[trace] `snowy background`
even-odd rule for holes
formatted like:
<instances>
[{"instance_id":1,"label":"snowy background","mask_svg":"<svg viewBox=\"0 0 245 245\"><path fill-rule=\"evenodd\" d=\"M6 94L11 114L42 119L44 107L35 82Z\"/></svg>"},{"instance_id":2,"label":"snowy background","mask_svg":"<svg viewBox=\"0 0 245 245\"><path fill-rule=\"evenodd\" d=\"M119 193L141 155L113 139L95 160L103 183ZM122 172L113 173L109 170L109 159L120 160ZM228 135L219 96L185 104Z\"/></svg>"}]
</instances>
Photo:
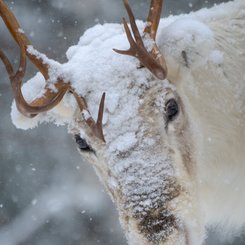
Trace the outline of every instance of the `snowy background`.
<instances>
[{"instance_id":1,"label":"snowy background","mask_svg":"<svg viewBox=\"0 0 245 245\"><path fill-rule=\"evenodd\" d=\"M0 245L91 245L126 244L118 220L117 213L90 165L83 162L70 135L67 134L66 128L49 125L42 125L38 128L26 131L18 130L12 125L10 118L10 110L12 98L9 82L2 65L0 65L0 177ZM85 30L97 23L114 22L121 22L121 17L126 15L121 0L21 0L15 1L6 1L12 9L35 47L57 61L66 62L65 53L68 47L78 42L79 38ZM192 11L224 1L213 0L206 1L202 0L165 0L166 6L163 15L176 14ZM0 48L6 51L11 60L18 65L18 50L16 44L12 41L1 20L0 21ZM131 1L137 18L145 19L147 14L149 0ZM231 244L240 245L245 244L245 240L241 238L228 244L217 240L216 235L210 232L210 237L206 244L211 245ZM30 77L36 72L30 65L26 78ZM222 237L222 232L218 235Z\"/></svg>"}]
</instances>

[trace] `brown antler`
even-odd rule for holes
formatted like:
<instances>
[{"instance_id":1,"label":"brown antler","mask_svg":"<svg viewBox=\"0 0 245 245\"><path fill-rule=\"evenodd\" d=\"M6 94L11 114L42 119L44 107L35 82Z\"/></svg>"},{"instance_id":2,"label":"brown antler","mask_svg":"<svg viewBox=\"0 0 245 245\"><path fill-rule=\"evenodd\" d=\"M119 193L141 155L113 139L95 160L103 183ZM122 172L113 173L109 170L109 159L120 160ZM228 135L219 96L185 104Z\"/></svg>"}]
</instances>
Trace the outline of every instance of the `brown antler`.
<instances>
[{"instance_id":1,"label":"brown antler","mask_svg":"<svg viewBox=\"0 0 245 245\"><path fill-rule=\"evenodd\" d=\"M84 98L80 97L71 87L70 83L65 83L63 79L57 78L55 85L56 92L55 92L49 88L47 83L45 87L45 92L43 96L35 100L29 104L24 98L21 89L22 81L24 77L26 70L26 57L28 57L31 61L44 76L45 80L49 80L49 69L51 68L47 61L43 59L44 55L36 55L28 51L31 44L30 42L21 29L19 24L14 15L3 1L4 0L0 0L0 14L8 29L12 36L20 47L20 61L19 66L17 71L15 72L9 60L2 50L0 50L0 58L5 66L10 79L14 96L18 110L24 115L28 117L34 117L39 113L44 112L50 110L56 106L62 99L66 92L69 91L73 93L75 97L82 112L85 110L90 114L88 110L87 105ZM105 92L102 97L99 109L99 113L97 122L94 121L91 116L87 118L85 116L84 119L96 137L97 137L103 141L105 141L103 134L102 126L103 110L104 108Z\"/></svg>"},{"instance_id":2,"label":"brown antler","mask_svg":"<svg viewBox=\"0 0 245 245\"><path fill-rule=\"evenodd\" d=\"M152 39L152 46L150 51L148 51L144 44L143 40L141 36L137 27L133 13L129 5L128 0L124 0L124 4L128 14L132 31L133 33L133 37L130 30L127 24L125 19L123 17L123 22L127 37L131 47L127 50L123 50L113 49L118 53L125 55L129 55L137 58L143 66L147 68L159 79L165 79L167 74L167 70L166 63L160 51L155 42L155 39L160 18L162 6L163 4L163 0L151 0L151 4L149 14L147 19L148 23L144 31L143 38L148 38L147 35L148 33L149 38Z\"/></svg>"},{"instance_id":3,"label":"brown antler","mask_svg":"<svg viewBox=\"0 0 245 245\"><path fill-rule=\"evenodd\" d=\"M162 8L164 1L162 0L152 0L147 20L148 23L144 31L145 33L149 33L152 39L155 40L158 27L161 15L162 9Z\"/></svg>"},{"instance_id":4,"label":"brown antler","mask_svg":"<svg viewBox=\"0 0 245 245\"><path fill-rule=\"evenodd\" d=\"M13 68L10 62L5 54L0 50L0 56L5 66L9 76L11 83L17 108L24 115L28 117L32 117L36 115L41 112L47 111L51 109L59 103L68 89L69 89L69 84L64 84L62 80L59 80L55 85L58 92L54 92L46 86L46 92L41 98L37 99L30 104L26 102L22 94L21 89L22 81L24 77L26 69L26 55L43 75L46 80L50 79L49 78L48 71L49 67L43 59L32 54L26 51L28 47L31 43L30 42L21 29L19 24L13 14L2 0L0 0L0 14L5 23L9 30L12 36L20 47L20 63L18 69L16 73L14 73Z\"/></svg>"},{"instance_id":5,"label":"brown antler","mask_svg":"<svg viewBox=\"0 0 245 245\"><path fill-rule=\"evenodd\" d=\"M26 68L26 58L25 49L22 45L21 50L21 54L19 67L16 73L14 73L13 68L10 62L4 53L0 49L0 57L4 64L8 73L11 83L13 92L17 107L20 112L27 117L35 117L38 113L50 110L59 103L68 89L69 84L64 84L62 88L60 85L59 92L55 93L50 90L51 89L46 89L46 93L42 97L35 100L30 104L27 103L22 94L21 89L22 80L24 76Z\"/></svg>"},{"instance_id":6,"label":"brown antler","mask_svg":"<svg viewBox=\"0 0 245 245\"><path fill-rule=\"evenodd\" d=\"M102 123L103 119L104 105L105 98L105 94L104 92L102 96L100 102L98 114L97 121L95 122L90 113L86 102L84 98L80 97L79 96L78 94L73 91L73 93L77 101L79 107L82 113L83 117L86 122L86 123L92 130L92 131L96 137L100 138L101 140L105 142L105 139L103 133L103 128Z\"/></svg>"}]
</instances>

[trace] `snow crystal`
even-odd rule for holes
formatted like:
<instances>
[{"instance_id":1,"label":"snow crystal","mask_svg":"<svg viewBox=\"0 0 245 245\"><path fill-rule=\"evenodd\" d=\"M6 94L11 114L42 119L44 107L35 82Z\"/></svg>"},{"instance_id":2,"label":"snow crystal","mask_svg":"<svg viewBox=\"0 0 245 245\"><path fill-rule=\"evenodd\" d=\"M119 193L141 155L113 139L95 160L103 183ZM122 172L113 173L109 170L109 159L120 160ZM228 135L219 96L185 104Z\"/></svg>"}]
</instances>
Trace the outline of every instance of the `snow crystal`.
<instances>
[{"instance_id":1,"label":"snow crystal","mask_svg":"<svg viewBox=\"0 0 245 245\"><path fill-rule=\"evenodd\" d=\"M88 120L90 117L91 119L91 117L90 113L86 110L83 110L81 113L84 120Z\"/></svg>"},{"instance_id":2,"label":"snow crystal","mask_svg":"<svg viewBox=\"0 0 245 245\"><path fill-rule=\"evenodd\" d=\"M66 79L64 75L61 70L61 64L60 64L57 62L48 58L46 55L41 53L35 49L34 48L32 45L28 45L27 48L27 52L32 55L37 57L38 59L42 60L43 64L47 64L49 67L48 76L49 74L49 82L51 82L55 83L59 77L62 77L66 82ZM50 85L50 89L56 88L54 86ZM54 92L56 92L56 89L54 89Z\"/></svg>"},{"instance_id":3,"label":"snow crystal","mask_svg":"<svg viewBox=\"0 0 245 245\"><path fill-rule=\"evenodd\" d=\"M106 99L105 112L106 122L115 111L119 109L119 104L123 102L123 96L127 96L127 90L131 86L132 97L137 92L139 96L142 92L141 85L149 83L147 82L151 77L150 72L145 69L135 69L139 64L135 58L117 54L111 49L115 48L125 50L129 48L129 46L123 26L119 24L108 24L102 25L98 24L92 28L88 29L80 39L78 44L69 48L66 54L69 61L62 65L48 58L29 45L27 51L39 58L52 67L49 71L49 88L54 89L54 84L58 77L64 78L65 82L70 82L77 93L85 97L88 102L90 112L93 117L97 118L98 106L102 93L106 91ZM160 20L157 42L162 49L166 58L172 57L178 62L183 59L180 55L184 49L189 59L188 64L196 66L202 66L209 58L211 62L218 64L222 64L223 55L217 50L211 50L214 42L212 31L204 24L199 21L206 22L210 19L222 16L230 7L232 3L227 3L209 10L205 9L199 11L188 15L173 16ZM53 122L58 125L62 125L68 123L72 120L76 107L76 103L69 94L63 98L64 103L59 108L30 119L23 117L17 110L13 103L11 115L13 122L17 127L25 129L32 128L45 121ZM39 73L23 86L23 92L27 101L33 101L37 96L42 96L45 82L40 73ZM135 111L138 107L139 101L132 101L132 105L128 104L128 112L123 115L127 118L126 114L135 114ZM145 24L141 21L136 21L140 31L143 31ZM155 43L145 37L144 41L147 47ZM91 94L95 87L97 92ZM237 0L239 4L241 1Z\"/></svg>"},{"instance_id":4,"label":"snow crystal","mask_svg":"<svg viewBox=\"0 0 245 245\"><path fill-rule=\"evenodd\" d=\"M32 101L36 98L40 97L44 94L45 81L41 73L37 73L36 76L35 76L22 86L22 92L24 97L26 101L30 103ZM24 116L20 113L16 107L15 102L13 102L12 107L11 114L11 118L17 128L20 128L25 130L31 128L33 128L37 126L42 116L40 114L36 117L31 119Z\"/></svg>"},{"instance_id":5,"label":"snow crystal","mask_svg":"<svg viewBox=\"0 0 245 245\"><path fill-rule=\"evenodd\" d=\"M113 177L109 177L108 180L109 186L113 188L114 189L118 188L118 181Z\"/></svg>"},{"instance_id":6,"label":"snow crystal","mask_svg":"<svg viewBox=\"0 0 245 245\"><path fill-rule=\"evenodd\" d=\"M136 133L130 132L123 135L120 135L110 146L110 151L114 151L125 152L129 151L132 147L134 147L137 142L137 140L135 134Z\"/></svg>"},{"instance_id":7,"label":"snow crystal","mask_svg":"<svg viewBox=\"0 0 245 245\"><path fill-rule=\"evenodd\" d=\"M51 212L55 213L60 211L63 207L63 205L61 201L61 200L56 199L52 199L50 200L49 200L47 204L48 208L50 211Z\"/></svg>"},{"instance_id":8,"label":"snow crystal","mask_svg":"<svg viewBox=\"0 0 245 245\"><path fill-rule=\"evenodd\" d=\"M33 199L31 203L32 203L32 204L34 207L37 203L38 202L37 199Z\"/></svg>"},{"instance_id":9,"label":"snow crystal","mask_svg":"<svg viewBox=\"0 0 245 245\"><path fill-rule=\"evenodd\" d=\"M209 58L212 63L213 61L213 64L220 65L223 63L224 59L223 54L224 56L223 52L222 52L218 50L215 50L210 54Z\"/></svg>"},{"instance_id":10,"label":"snow crystal","mask_svg":"<svg viewBox=\"0 0 245 245\"><path fill-rule=\"evenodd\" d=\"M163 144L165 124L163 118L162 112L165 102L166 90L175 90L175 85L165 81L154 80L153 76L146 68L138 69L139 61L133 57L120 55L112 50L114 48L126 50L130 47L122 24L105 24L96 26L86 31L80 39L78 44L69 48L67 54L68 62L62 65L49 59L44 55L35 50L32 46L28 46L28 52L43 60L45 64L52 66L49 70L49 82L53 88L57 78L62 78L73 87L77 94L84 97L88 105L88 111L84 110L80 116L87 120L91 116L96 120L99 105L102 94L106 92L105 107L104 131L106 142L101 151L96 152L104 161L99 161L97 173L106 176L100 176L102 180L106 179L106 185L111 192L120 193L121 197L112 195L116 202L120 202L118 208L122 213L128 211L128 217L138 217L143 220L153 208L157 213L159 208L164 206L174 195L178 195L178 187L175 181L179 171L173 168L173 163L167 146ZM228 10L231 3L224 5L224 10L215 7L211 10L205 10L185 16L170 17L160 21L157 43L169 63L174 61L175 68L179 61L186 66L201 67L208 62L220 65L223 61L223 55L215 46L215 39L214 34L206 24L207 20L223 14ZM31 119L26 118L18 112L13 102L11 115L12 120L17 127L25 129L32 128L43 122L53 122L57 124L67 124L72 128L76 112L76 102L71 94L66 94L61 103L49 112L43 113ZM23 86L22 91L28 103L43 95L45 85L45 81L42 75L39 73ZM51 200L48 204L49 209L54 212L60 210L62 204L56 200ZM140 31L144 30L145 24L141 21L136 21ZM154 43L146 37L145 41L147 48L151 47ZM86 138L87 134L83 129L79 129L82 137ZM150 111L146 116L145 107ZM150 94L152 90L157 93ZM87 200L85 195L82 200ZM183 51L187 58L183 57Z\"/></svg>"},{"instance_id":11,"label":"snow crystal","mask_svg":"<svg viewBox=\"0 0 245 245\"><path fill-rule=\"evenodd\" d=\"M23 34L24 33L25 33L23 29L19 28L18 31L18 32Z\"/></svg>"},{"instance_id":12,"label":"snow crystal","mask_svg":"<svg viewBox=\"0 0 245 245\"><path fill-rule=\"evenodd\" d=\"M155 41L151 38L149 34L145 34L143 39L144 45L148 52L150 52L153 48L155 44Z\"/></svg>"}]
</instances>

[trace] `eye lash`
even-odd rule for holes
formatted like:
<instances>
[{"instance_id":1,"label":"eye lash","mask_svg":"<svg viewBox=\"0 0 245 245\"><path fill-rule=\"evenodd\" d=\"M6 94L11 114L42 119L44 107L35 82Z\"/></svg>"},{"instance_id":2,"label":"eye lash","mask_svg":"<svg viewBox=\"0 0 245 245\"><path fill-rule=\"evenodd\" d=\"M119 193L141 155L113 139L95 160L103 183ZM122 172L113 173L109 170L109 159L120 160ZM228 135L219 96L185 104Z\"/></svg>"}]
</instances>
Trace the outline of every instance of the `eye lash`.
<instances>
[{"instance_id":1,"label":"eye lash","mask_svg":"<svg viewBox=\"0 0 245 245\"><path fill-rule=\"evenodd\" d=\"M167 132L168 128L169 122L171 122L171 119L170 121L166 115L164 115L164 127Z\"/></svg>"},{"instance_id":2,"label":"eye lash","mask_svg":"<svg viewBox=\"0 0 245 245\"><path fill-rule=\"evenodd\" d=\"M88 144L86 140L80 137L81 136L77 134L74 136L77 146L78 144L78 148L83 152L91 152L95 154L95 153L94 149L90 146Z\"/></svg>"},{"instance_id":3,"label":"eye lash","mask_svg":"<svg viewBox=\"0 0 245 245\"><path fill-rule=\"evenodd\" d=\"M171 98L173 99L168 100L166 104L165 105L165 112L164 116L165 122L165 128L167 128L167 127L169 123L169 122L174 121L177 116L178 116L179 112L179 108L178 104L175 99Z\"/></svg>"}]
</instances>

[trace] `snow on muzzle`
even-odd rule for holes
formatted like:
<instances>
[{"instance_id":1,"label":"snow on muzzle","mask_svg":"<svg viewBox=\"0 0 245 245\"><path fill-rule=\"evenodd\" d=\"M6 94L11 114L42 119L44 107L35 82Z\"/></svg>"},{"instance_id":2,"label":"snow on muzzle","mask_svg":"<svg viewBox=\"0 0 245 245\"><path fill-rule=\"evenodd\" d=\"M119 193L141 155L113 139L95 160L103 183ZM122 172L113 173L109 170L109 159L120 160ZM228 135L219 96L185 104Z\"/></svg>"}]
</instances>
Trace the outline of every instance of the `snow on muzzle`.
<instances>
[{"instance_id":1,"label":"snow on muzzle","mask_svg":"<svg viewBox=\"0 0 245 245\"><path fill-rule=\"evenodd\" d=\"M176 205L176 201L180 195L181 191L181 187L178 183L174 175L175 172L170 158L164 158L162 154L151 154L144 153L139 149L134 149L131 153L123 158L118 158L118 162L111 167L111 176L108 182L110 190L118 209L121 223L126 233L129 244L166 244L187 244L187 237L184 224L175 211ZM167 243L169 239L173 241L178 241L181 243Z\"/></svg>"}]
</instances>

